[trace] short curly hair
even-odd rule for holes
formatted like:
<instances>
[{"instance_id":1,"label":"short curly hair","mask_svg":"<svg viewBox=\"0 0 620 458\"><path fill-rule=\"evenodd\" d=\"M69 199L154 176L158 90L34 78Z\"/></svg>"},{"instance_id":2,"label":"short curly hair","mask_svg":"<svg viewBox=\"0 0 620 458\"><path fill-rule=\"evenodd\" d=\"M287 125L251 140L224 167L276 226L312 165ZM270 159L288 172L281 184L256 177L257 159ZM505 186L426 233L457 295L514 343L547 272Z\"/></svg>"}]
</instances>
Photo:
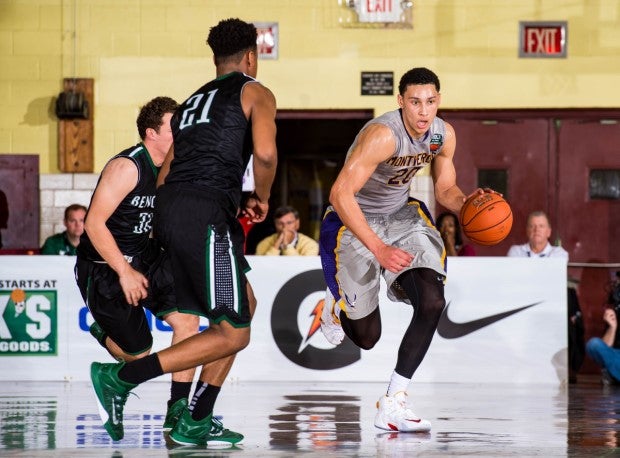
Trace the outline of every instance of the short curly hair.
<instances>
[{"instance_id":1,"label":"short curly hair","mask_svg":"<svg viewBox=\"0 0 620 458\"><path fill-rule=\"evenodd\" d=\"M399 85L399 95L404 95L408 85L417 85L434 84L438 93L440 90L440 82L438 76L432 71L427 68L421 67L414 68L406 72L401 78Z\"/></svg>"},{"instance_id":2,"label":"short curly hair","mask_svg":"<svg viewBox=\"0 0 620 458\"><path fill-rule=\"evenodd\" d=\"M235 62L239 62L243 54L248 50L256 50L257 46L257 31L255 26L251 23L247 23L237 18L232 18L220 21L217 25L211 28L207 40L208 45L210 46L214 54L216 66L229 60L235 60Z\"/></svg>"},{"instance_id":3,"label":"short curly hair","mask_svg":"<svg viewBox=\"0 0 620 458\"><path fill-rule=\"evenodd\" d=\"M179 105L173 98L163 96L154 98L142 107L136 121L139 135L142 140L144 140L146 136L146 129L151 128L159 132L159 129L163 123L162 118L167 113L174 113Z\"/></svg>"},{"instance_id":4,"label":"short curly hair","mask_svg":"<svg viewBox=\"0 0 620 458\"><path fill-rule=\"evenodd\" d=\"M72 204L65 208L64 215L64 221L67 221L71 212L81 210L85 212L87 212L87 207L83 205L79 204Z\"/></svg>"}]
</instances>

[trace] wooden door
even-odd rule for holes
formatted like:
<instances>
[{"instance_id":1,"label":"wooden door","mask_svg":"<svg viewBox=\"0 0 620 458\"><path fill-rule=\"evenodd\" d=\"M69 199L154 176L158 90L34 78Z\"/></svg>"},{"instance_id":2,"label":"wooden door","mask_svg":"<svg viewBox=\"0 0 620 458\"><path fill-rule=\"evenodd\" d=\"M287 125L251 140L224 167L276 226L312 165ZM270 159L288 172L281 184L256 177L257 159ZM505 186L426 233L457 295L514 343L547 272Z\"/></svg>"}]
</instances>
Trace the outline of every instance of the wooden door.
<instances>
[{"instance_id":1,"label":"wooden door","mask_svg":"<svg viewBox=\"0 0 620 458\"><path fill-rule=\"evenodd\" d=\"M618 120L595 118L591 119L566 119L558 122L558 215L560 223L558 227L562 236L563 243L571 255L571 262L591 263L596 262L601 263L620 262L620 198L613 198L614 190L619 193L620 182L613 179L613 174L620 175L620 124ZM602 171L612 172L607 188L610 194L607 198L596 193L595 181Z\"/></svg>"},{"instance_id":2,"label":"wooden door","mask_svg":"<svg viewBox=\"0 0 620 458\"><path fill-rule=\"evenodd\" d=\"M550 158L549 146L550 142L550 120L543 118L517 119L491 112L474 114L468 113L450 112L442 114L443 119L452 124L456 132L457 146L454 161L457 174L457 183L466 194L481 186L489 185L498 191L502 191L501 186L483 182L486 177L494 175L505 178L504 196L511 206L513 213L513 227L509 236L498 245L490 247L475 246L478 256L504 256L512 244L520 244L525 242L525 228L527 216L531 211L542 210L548 213L553 223L553 214L551 202L552 195L549 191L548 184L554 173L554 168Z\"/></svg>"},{"instance_id":3,"label":"wooden door","mask_svg":"<svg viewBox=\"0 0 620 458\"><path fill-rule=\"evenodd\" d=\"M18 254L38 250L39 244L39 155L32 155L0 154L0 254Z\"/></svg>"},{"instance_id":4,"label":"wooden door","mask_svg":"<svg viewBox=\"0 0 620 458\"><path fill-rule=\"evenodd\" d=\"M506 198L510 203L515 217L512 231L509 237L495 248L476 247L479 255L504 255L511 244L524 243L526 218L531 211L541 209L549 215L553 230L551 242L559 241L569 254L568 277L576 281L585 330L585 340L603 334L605 327L602 316L607 300L610 281L620 268L620 110L530 110L446 111L440 115L455 127L457 138L457 149L455 160L458 183L465 192L469 192L480 184L478 180L481 170L506 168ZM587 357L580 372L595 373L600 369ZM595 184L605 182L608 195L596 197Z\"/></svg>"},{"instance_id":5,"label":"wooden door","mask_svg":"<svg viewBox=\"0 0 620 458\"><path fill-rule=\"evenodd\" d=\"M606 326L602 319L603 311L608 304L610 283L616 271L620 271L620 178L620 124L617 113L615 118L611 117L594 116L585 118L564 119L557 122L558 142L558 197L557 201L559 221L558 227L565 247L570 254L569 276L579 280L578 289L585 330L585 339L602 336ZM596 373L600 369L587 357L581 371ZM609 174L603 189L596 186L605 173ZM606 190L608 195L601 194Z\"/></svg>"}]
</instances>

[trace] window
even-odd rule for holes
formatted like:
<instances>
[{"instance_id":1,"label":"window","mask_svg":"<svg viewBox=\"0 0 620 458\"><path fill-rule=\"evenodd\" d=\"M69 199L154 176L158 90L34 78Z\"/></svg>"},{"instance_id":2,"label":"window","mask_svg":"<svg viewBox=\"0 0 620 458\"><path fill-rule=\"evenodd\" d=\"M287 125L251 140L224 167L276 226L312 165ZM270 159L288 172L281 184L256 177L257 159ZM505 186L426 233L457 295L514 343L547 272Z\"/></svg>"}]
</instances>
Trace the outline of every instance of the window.
<instances>
[{"instance_id":1,"label":"window","mask_svg":"<svg viewBox=\"0 0 620 458\"><path fill-rule=\"evenodd\" d=\"M478 169L478 187L483 188L490 188L497 192L502 194L505 199L508 199L508 182L507 184L508 174L506 169Z\"/></svg>"},{"instance_id":2,"label":"window","mask_svg":"<svg viewBox=\"0 0 620 458\"><path fill-rule=\"evenodd\" d=\"M590 170L589 185L589 194L591 199L603 199L620 200L620 170L605 169L595 169Z\"/></svg>"}]
</instances>

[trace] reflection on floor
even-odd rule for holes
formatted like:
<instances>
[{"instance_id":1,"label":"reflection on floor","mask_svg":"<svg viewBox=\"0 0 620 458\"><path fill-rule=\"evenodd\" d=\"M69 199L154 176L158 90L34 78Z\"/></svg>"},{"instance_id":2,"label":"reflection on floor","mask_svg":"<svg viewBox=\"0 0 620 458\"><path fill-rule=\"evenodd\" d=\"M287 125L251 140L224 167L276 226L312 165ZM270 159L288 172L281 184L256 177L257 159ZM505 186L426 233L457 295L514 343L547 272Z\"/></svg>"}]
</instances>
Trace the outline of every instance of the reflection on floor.
<instances>
[{"instance_id":1,"label":"reflection on floor","mask_svg":"<svg viewBox=\"0 0 620 458\"><path fill-rule=\"evenodd\" d=\"M267 456L347 457L462 456L609 456L620 455L620 387L602 387L597 379L589 378L568 386L493 384L413 384L410 392L414 410L434 423L430 434L399 434L380 431L373 426L375 403L386 386L375 383L238 383L224 386L216 407L216 413L223 415L226 427L245 433L244 444L234 449L216 450L194 447L176 447L168 445L161 428L169 384L159 382L151 382L138 387L125 408L125 439L114 443L101 426L91 387L86 383L31 382L25 383L0 382L0 456L37 458L54 456L123 458L136 457L246 457Z\"/></svg>"}]
</instances>

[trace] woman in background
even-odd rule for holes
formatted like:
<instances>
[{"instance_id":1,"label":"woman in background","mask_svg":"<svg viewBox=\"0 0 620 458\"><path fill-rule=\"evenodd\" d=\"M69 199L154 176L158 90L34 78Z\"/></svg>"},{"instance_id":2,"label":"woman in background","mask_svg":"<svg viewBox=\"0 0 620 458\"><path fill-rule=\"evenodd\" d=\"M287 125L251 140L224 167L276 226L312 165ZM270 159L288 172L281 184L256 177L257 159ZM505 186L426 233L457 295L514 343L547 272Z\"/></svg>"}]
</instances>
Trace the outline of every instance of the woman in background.
<instances>
[{"instance_id":1,"label":"woman in background","mask_svg":"<svg viewBox=\"0 0 620 458\"><path fill-rule=\"evenodd\" d=\"M443 212L438 217L436 223L436 227L439 231L443 240L445 247L447 256L475 256L476 254L474 248L470 245L463 243L463 238L459 222L457 216L451 212Z\"/></svg>"}]
</instances>

